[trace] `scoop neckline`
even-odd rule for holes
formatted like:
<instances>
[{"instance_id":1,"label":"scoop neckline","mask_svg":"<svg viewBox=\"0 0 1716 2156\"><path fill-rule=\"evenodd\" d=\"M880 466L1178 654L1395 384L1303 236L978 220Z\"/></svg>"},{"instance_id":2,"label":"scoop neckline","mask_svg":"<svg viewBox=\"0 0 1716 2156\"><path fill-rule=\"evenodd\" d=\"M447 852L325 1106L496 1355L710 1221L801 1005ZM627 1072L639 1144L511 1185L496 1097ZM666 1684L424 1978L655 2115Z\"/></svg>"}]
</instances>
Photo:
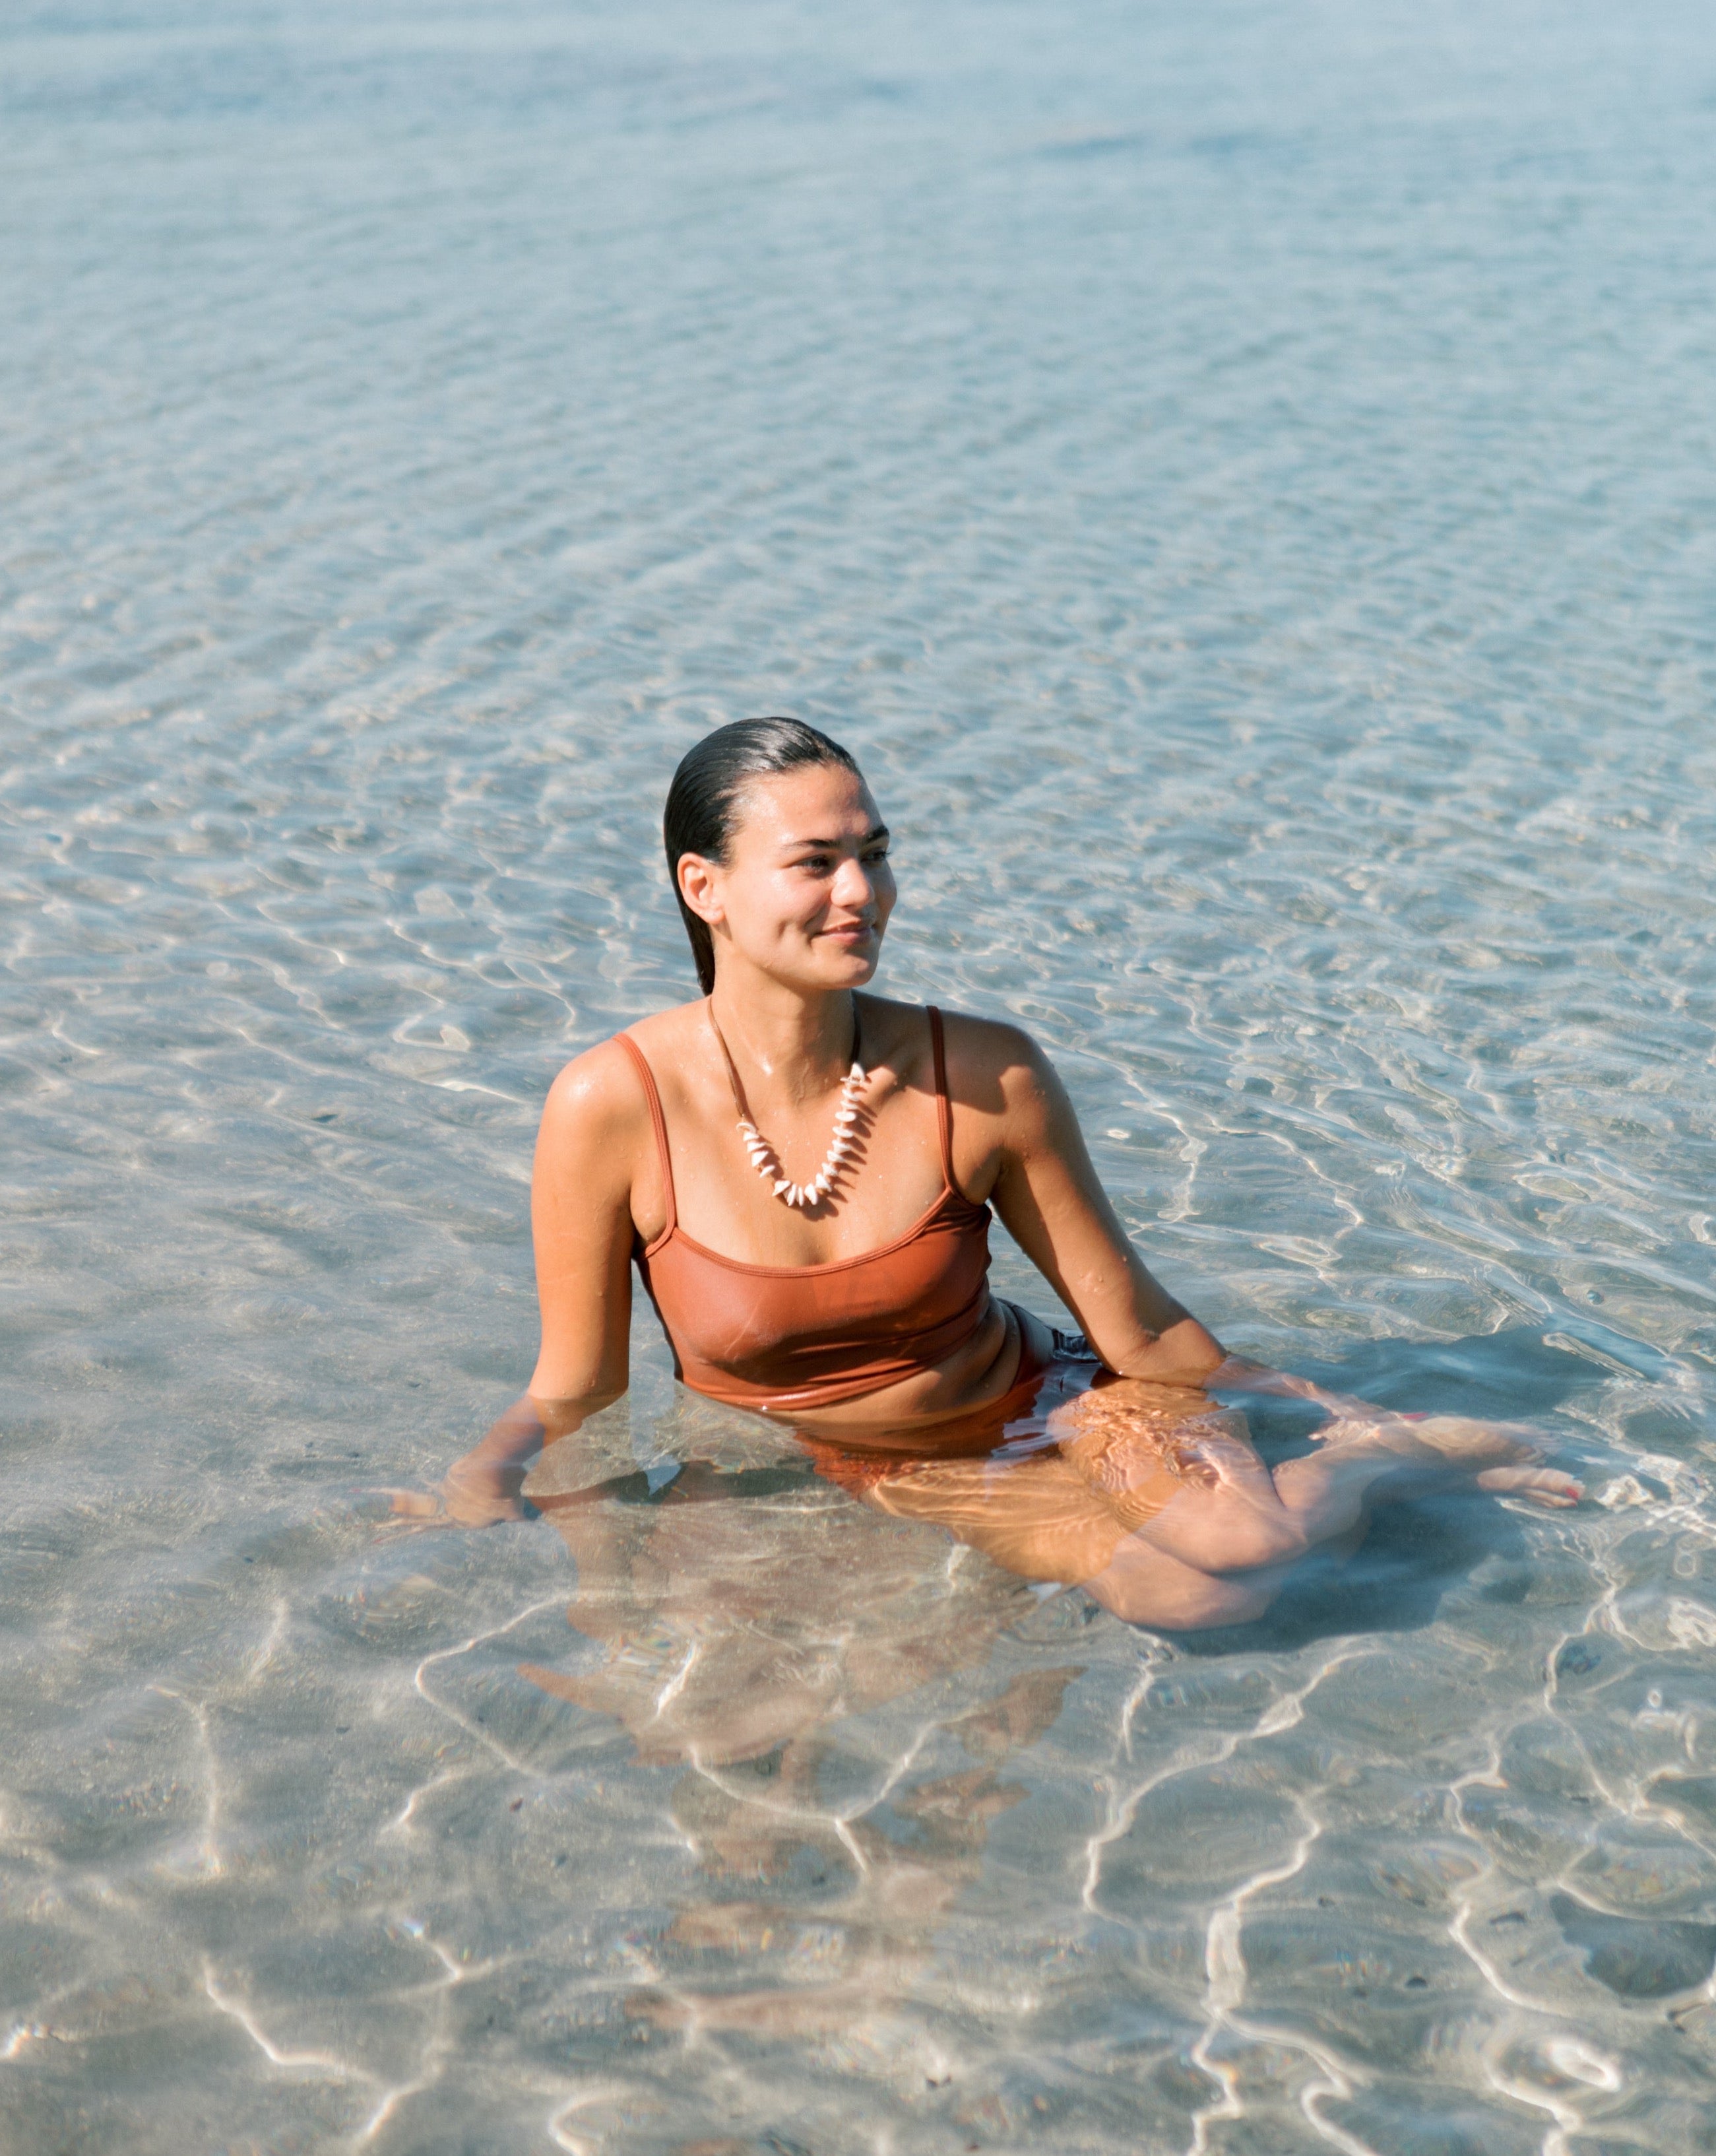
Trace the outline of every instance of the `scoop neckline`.
<instances>
[{"instance_id":1,"label":"scoop neckline","mask_svg":"<svg viewBox=\"0 0 1716 2156\"><path fill-rule=\"evenodd\" d=\"M770 1265L727 1256L690 1236L675 1216L674 1222L642 1251L647 1260L676 1238L699 1255L728 1269L748 1274L780 1277L801 1277L825 1275L863 1265L889 1255L916 1238L939 1214L950 1198L972 1212L988 1213L988 1205L976 1204L945 1179L940 1194L903 1233L888 1243L856 1255L800 1266Z\"/></svg>"}]
</instances>

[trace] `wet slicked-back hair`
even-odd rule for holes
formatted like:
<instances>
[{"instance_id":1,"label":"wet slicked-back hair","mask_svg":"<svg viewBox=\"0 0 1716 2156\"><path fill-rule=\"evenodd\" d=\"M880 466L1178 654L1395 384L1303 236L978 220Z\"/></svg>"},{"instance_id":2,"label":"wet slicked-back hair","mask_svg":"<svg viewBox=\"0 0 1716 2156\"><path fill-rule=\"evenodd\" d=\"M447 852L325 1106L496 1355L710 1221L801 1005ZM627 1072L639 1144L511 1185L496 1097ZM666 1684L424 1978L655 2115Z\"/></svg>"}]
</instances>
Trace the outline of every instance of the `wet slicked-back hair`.
<instances>
[{"instance_id":1,"label":"wet slicked-back hair","mask_svg":"<svg viewBox=\"0 0 1716 2156\"><path fill-rule=\"evenodd\" d=\"M670 880L693 952L700 986L708 994L715 983L712 932L686 905L679 891L678 869L680 858L688 852L725 865L737 818L736 805L749 782L805 767L838 765L858 775L858 766L851 753L829 737L801 720L777 716L736 721L720 727L694 745L679 762L669 788L663 818L663 837Z\"/></svg>"}]
</instances>

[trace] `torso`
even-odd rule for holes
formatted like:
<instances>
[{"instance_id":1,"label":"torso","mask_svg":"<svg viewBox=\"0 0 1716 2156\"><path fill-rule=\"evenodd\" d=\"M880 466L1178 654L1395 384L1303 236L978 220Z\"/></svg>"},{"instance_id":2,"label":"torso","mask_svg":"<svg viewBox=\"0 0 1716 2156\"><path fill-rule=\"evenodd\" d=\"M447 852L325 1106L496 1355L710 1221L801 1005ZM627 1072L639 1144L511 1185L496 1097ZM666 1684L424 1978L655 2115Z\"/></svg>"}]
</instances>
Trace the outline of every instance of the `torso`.
<instances>
[{"instance_id":1,"label":"torso","mask_svg":"<svg viewBox=\"0 0 1716 2156\"><path fill-rule=\"evenodd\" d=\"M667 1162L646 1109L634 1161L631 1209L639 1264L692 1385L814 1431L921 1444L925 1426L999 1400L1047 1351L1047 1329L987 1294L986 1204L996 1171L986 1104L952 1092L945 1146L928 1016L921 1008L862 998L870 1120L863 1154L830 1205L812 1216L784 1205L754 1171L738 1139L732 1097L700 1004L663 1014L630 1029L632 1045L645 1058L662 1109ZM853 1397L838 1399L843 1322L853 1320ZM881 1334L892 1330L912 1345L890 1357ZM883 1302L891 1297L897 1322L884 1322ZM722 1357L720 1368L700 1354L704 1342Z\"/></svg>"}]
</instances>

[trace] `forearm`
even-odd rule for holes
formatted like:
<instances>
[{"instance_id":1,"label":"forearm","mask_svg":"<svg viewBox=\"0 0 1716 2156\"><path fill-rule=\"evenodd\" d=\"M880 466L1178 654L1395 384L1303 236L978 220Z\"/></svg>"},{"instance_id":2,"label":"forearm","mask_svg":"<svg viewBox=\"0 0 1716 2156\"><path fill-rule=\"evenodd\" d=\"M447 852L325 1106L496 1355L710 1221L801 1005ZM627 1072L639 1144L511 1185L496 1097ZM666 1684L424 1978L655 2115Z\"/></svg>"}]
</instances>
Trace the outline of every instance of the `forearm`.
<instances>
[{"instance_id":1,"label":"forearm","mask_svg":"<svg viewBox=\"0 0 1716 2156\"><path fill-rule=\"evenodd\" d=\"M537 1403L527 1394L514 1403L495 1421L483 1438L457 1464L461 1468L499 1471L524 1466L536 1457L547 1440L547 1425Z\"/></svg>"},{"instance_id":2,"label":"forearm","mask_svg":"<svg viewBox=\"0 0 1716 2156\"><path fill-rule=\"evenodd\" d=\"M515 1500L530 1466L546 1446L575 1433L587 1419L621 1396L618 1392L604 1392L568 1399L546 1400L527 1393L500 1414L480 1441L448 1470L448 1486L485 1499Z\"/></svg>"},{"instance_id":3,"label":"forearm","mask_svg":"<svg viewBox=\"0 0 1716 2156\"><path fill-rule=\"evenodd\" d=\"M1164 1312L1161 1329L1155 1333L1139 1329L1111 1365L1119 1375L1167 1384L1206 1384L1225 1360L1225 1350L1207 1328L1176 1303Z\"/></svg>"},{"instance_id":4,"label":"forearm","mask_svg":"<svg viewBox=\"0 0 1716 2156\"><path fill-rule=\"evenodd\" d=\"M1210 1390L1230 1390L1300 1399L1318 1406L1338 1419L1370 1422L1401 1419L1400 1411L1319 1387L1314 1381L1242 1356L1231 1355L1206 1327L1145 1275L1146 1294L1137 1296L1132 1319L1103 1359L1120 1375L1156 1383L1197 1385Z\"/></svg>"},{"instance_id":5,"label":"forearm","mask_svg":"<svg viewBox=\"0 0 1716 2156\"><path fill-rule=\"evenodd\" d=\"M1242 1356L1228 1356L1203 1380L1211 1389L1232 1390L1304 1400L1320 1407L1338 1419L1370 1421L1402 1419L1400 1412L1359 1398L1332 1392L1309 1379Z\"/></svg>"}]
</instances>

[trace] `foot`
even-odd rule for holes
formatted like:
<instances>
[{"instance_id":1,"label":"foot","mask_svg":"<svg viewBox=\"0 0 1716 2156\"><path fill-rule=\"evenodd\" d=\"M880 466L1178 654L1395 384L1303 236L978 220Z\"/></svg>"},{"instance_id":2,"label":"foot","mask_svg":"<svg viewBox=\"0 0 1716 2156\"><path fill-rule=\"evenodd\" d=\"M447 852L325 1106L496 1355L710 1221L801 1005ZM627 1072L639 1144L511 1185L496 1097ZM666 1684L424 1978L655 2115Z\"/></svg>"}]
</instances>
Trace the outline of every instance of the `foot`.
<instances>
[{"instance_id":1,"label":"foot","mask_svg":"<svg viewBox=\"0 0 1716 2156\"><path fill-rule=\"evenodd\" d=\"M1499 1494L1519 1496L1544 1508L1563 1509L1576 1507L1584 1495L1583 1484L1575 1478L1555 1469L1502 1466L1480 1471L1475 1480L1479 1489Z\"/></svg>"},{"instance_id":2,"label":"foot","mask_svg":"<svg viewBox=\"0 0 1716 2156\"><path fill-rule=\"evenodd\" d=\"M1584 1487L1575 1478L1542 1466L1545 1448L1543 1440L1524 1428L1454 1415L1427 1415L1420 1417L1388 1416L1373 1421L1338 1420L1316 1433L1316 1440L1324 1450L1355 1453L1386 1451L1406 1465L1442 1474L1471 1475L1478 1487L1500 1494L1515 1494L1546 1507L1562 1508L1578 1504Z\"/></svg>"}]
</instances>

